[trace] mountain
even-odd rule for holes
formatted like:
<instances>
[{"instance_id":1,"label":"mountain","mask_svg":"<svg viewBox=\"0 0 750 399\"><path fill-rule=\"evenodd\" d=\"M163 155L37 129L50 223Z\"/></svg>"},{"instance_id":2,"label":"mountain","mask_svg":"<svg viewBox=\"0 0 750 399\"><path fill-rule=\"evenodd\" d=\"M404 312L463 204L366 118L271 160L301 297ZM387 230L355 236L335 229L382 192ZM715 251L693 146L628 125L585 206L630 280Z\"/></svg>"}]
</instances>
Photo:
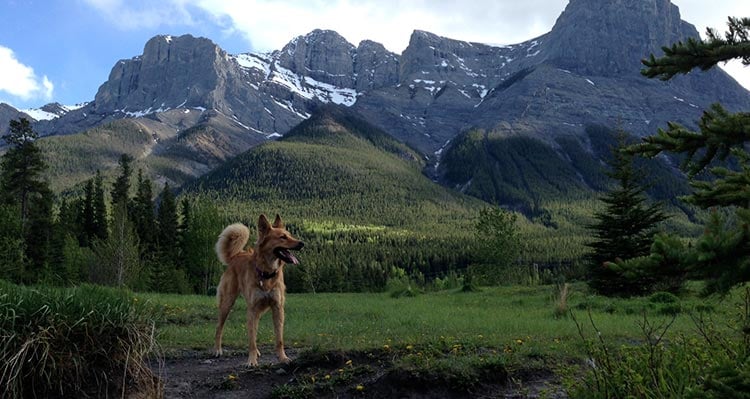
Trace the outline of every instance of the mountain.
<instances>
[{"instance_id":1,"label":"mountain","mask_svg":"<svg viewBox=\"0 0 750 399\"><path fill-rule=\"evenodd\" d=\"M357 100L357 88L375 88L395 82L397 74L397 57L377 43L365 41L357 49L334 31L316 30L307 35L295 38L281 50L268 53L228 54L210 40L187 35L176 37L165 35L154 37L146 43L143 54L128 60L120 60L113 68L108 79L99 89L94 100L75 112L53 120L40 122L36 127L42 135L75 133L116 119L150 117L178 109L184 112L196 112L215 111L213 118L222 123L232 123L247 130L250 134L281 135L309 116L311 111L317 104L331 102L338 104L351 105Z\"/></svg>"},{"instance_id":2,"label":"mountain","mask_svg":"<svg viewBox=\"0 0 750 399\"><path fill-rule=\"evenodd\" d=\"M62 191L92 177L96 170L113 173L118 164L118 160L123 153L130 155L134 160L134 169L141 169L159 184L167 182L174 187L202 175L241 152L266 140L265 135L251 134L237 124L218 117L216 111L197 112L188 110L171 110L144 118L129 118L117 119L77 134L48 136L39 141L49 166L51 188L56 191Z\"/></svg>"},{"instance_id":3,"label":"mountain","mask_svg":"<svg viewBox=\"0 0 750 399\"><path fill-rule=\"evenodd\" d=\"M555 138L554 147L536 138L524 136L509 136L501 131L473 129L459 135L444 153L437 170L443 176L443 182L459 191L492 203L502 204L519 211L533 218L545 218L549 215L548 205L557 202L572 202L592 195L592 191L603 191L609 189L612 183L605 173L605 163L611 156L612 149L616 144L616 130L603 126L590 125L586 128L585 137L588 147L583 147L577 138L566 136ZM635 159L635 167L641 170L642 183L649 187L648 192L652 198L679 209L689 217L693 217L694 211L684 206L678 198L691 192L688 181L674 170L680 160L664 155L654 159ZM631 142L637 141L631 136Z\"/></svg>"},{"instance_id":4,"label":"mountain","mask_svg":"<svg viewBox=\"0 0 750 399\"><path fill-rule=\"evenodd\" d=\"M341 107L325 106L315 111L311 117L298 125L280 139L253 148L184 186L184 193L202 193L228 201L236 200L254 206L283 203L279 208L301 217L391 226L409 225L422 227L426 222L418 220L427 210L440 214L442 218L455 219L456 215L465 214L467 207L477 207L480 202L437 184L424 176L421 171L425 164L420 154L362 119L350 110Z\"/></svg>"},{"instance_id":5,"label":"mountain","mask_svg":"<svg viewBox=\"0 0 750 399\"><path fill-rule=\"evenodd\" d=\"M528 179L526 188L513 180L489 190L482 187L480 197L501 202L510 197L497 191L508 189L528 191L523 207L536 202L534 192L567 193L596 191L602 188L590 169L601 162L605 152L595 152L591 130L621 128L638 137L651 134L671 120L693 127L707 105L719 101L731 110L750 110L750 93L720 69L683 75L667 82L646 79L639 74L641 59L673 42L699 36L694 27L680 18L679 9L668 0L571 0L549 33L514 45L498 46L455 40L416 30L401 56L388 51L380 44L366 40L355 46L333 31L317 30L293 39L279 51L230 55L208 39L189 36L156 36L147 42L141 55L117 62L92 102L53 119L37 121L34 127L44 136L73 136L112 124L121 132L127 125L158 138L148 145L153 151L140 151L145 162L163 165L156 178L181 183L262 142L282 136L311 116L321 104L336 104L348 107L368 122L415 149L426 161L425 172L437 181L460 189L482 181L503 182L507 160L482 163L469 174L464 162L443 162L452 147L466 144L483 132L495 148L508 147L506 152L488 151L486 160L504 155L527 159L514 165L523 169L534 167L542 156L555 166L539 169L538 174L550 174L553 168L557 178ZM65 145L75 147L76 138L70 138ZM1 117L14 111L3 108Z\"/></svg>"},{"instance_id":6,"label":"mountain","mask_svg":"<svg viewBox=\"0 0 750 399\"><path fill-rule=\"evenodd\" d=\"M250 149L184 186L181 195L194 203L220 203L227 223L241 221L253 227L259 213L281 213L290 231L303 238L307 244L300 256L305 267L286 267L284 276L295 290L308 289L310 281L316 281L314 291L383 290L388 279L399 274L398 267L410 275L419 272L433 277L468 263L471 257L474 218L483 202L436 184L421 173L424 161L417 152L363 120L346 108L327 106L321 108L277 141L268 142Z\"/></svg>"},{"instance_id":7,"label":"mountain","mask_svg":"<svg viewBox=\"0 0 750 399\"><path fill-rule=\"evenodd\" d=\"M31 120L28 115L9 105L5 103L0 103L0 123L2 135L5 135L8 129L9 123L12 120L22 118L26 118Z\"/></svg>"}]
</instances>

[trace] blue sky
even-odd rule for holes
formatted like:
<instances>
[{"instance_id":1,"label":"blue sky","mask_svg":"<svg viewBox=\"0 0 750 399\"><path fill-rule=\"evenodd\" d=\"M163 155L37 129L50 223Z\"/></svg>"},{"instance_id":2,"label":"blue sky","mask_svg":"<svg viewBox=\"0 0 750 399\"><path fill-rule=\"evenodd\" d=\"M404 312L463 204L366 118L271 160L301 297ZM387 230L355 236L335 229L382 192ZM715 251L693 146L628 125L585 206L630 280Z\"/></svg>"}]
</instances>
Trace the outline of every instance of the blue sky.
<instances>
[{"instance_id":1,"label":"blue sky","mask_svg":"<svg viewBox=\"0 0 750 399\"><path fill-rule=\"evenodd\" d=\"M0 4L0 100L21 109L38 107L52 100L68 105L92 100L117 60L140 55L147 40L157 34L207 36L230 53L279 49L293 37L319 28L336 30L354 44L365 38L381 42L390 50L399 53L405 48L412 30L421 29L457 39L500 44L518 43L549 31L568 0L474 0L468 8L465 1L445 0L302 0L275 1L265 0L4 0ZM708 26L724 29L726 16L750 16L750 2L746 0L672 0L680 7L682 18L694 24L702 34ZM750 88L750 69L735 63L725 68L746 86Z\"/></svg>"}]
</instances>

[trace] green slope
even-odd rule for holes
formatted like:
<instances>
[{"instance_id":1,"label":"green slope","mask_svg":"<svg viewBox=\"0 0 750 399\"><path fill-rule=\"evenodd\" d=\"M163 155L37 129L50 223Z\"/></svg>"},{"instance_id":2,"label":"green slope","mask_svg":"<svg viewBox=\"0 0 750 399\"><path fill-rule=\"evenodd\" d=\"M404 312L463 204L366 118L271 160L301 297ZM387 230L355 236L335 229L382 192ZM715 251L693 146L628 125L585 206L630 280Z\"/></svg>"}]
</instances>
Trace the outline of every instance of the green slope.
<instances>
[{"instance_id":1,"label":"green slope","mask_svg":"<svg viewBox=\"0 0 750 399\"><path fill-rule=\"evenodd\" d=\"M407 226L411 229L425 229L430 232L432 221L419 219L426 214L453 219L471 215L468 211L481 203L432 182L420 173L425 162L411 149L345 111L333 108L326 108L289 132L283 139L254 148L230 161L187 186L186 191L213 193L219 197L283 207L286 212L294 211L301 216L331 219L345 223L351 222L376 224L386 226Z\"/></svg>"},{"instance_id":2,"label":"green slope","mask_svg":"<svg viewBox=\"0 0 750 399\"><path fill-rule=\"evenodd\" d=\"M290 290L336 291L341 290L381 290L394 273L420 273L428 277L435 277L450 270L465 267L470 260L470 247L476 215L483 202L438 185L422 175L423 160L411 149L344 110L326 107L288 133L283 139L253 148L184 187L182 195L219 204L228 222L241 221L253 226L259 213L282 214L289 228L308 243L300 256L302 266L287 268Z\"/></svg>"},{"instance_id":3,"label":"green slope","mask_svg":"<svg viewBox=\"0 0 750 399\"><path fill-rule=\"evenodd\" d=\"M597 198L613 184L606 174L606 160L610 158L611 149L615 144L614 131L601 126L589 126L584 139L573 137L559 137L552 143L525 136L509 136L494 131L470 130L457 137L446 151L441 163L439 172L445 184L465 193L492 203L518 210L533 219L548 220L553 209L560 208L560 203L567 203L570 207L587 206L591 215L591 200ZM664 202L677 217L671 224L684 231L691 231L693 227L688 219L693 218L696 211L685 206L678 198L690 192L690 188L686 180L673 165L679 164L678 160L661 158L649 160L636 158L636 166L643 171L644 184L649 185L648 193L655 200Z\"/></svg>"},{"instance_id":4,"label":"green slope","mask_svg":"<svg viewBox=\"0 0 750 399\"><path fill-rule=\"evenodd\" d=\"M166 123L170 113L149 117L120 119L76 134L44 137L38 141L45 154L49 167L47 174L52 189L57 192L69 190L74 186L92 177L98 168L107 177L115 175L119 157L124 153L134 158L134 170L142 168L147 176L160 184L168 181L173 188L208 171L227 159L265 140L265 136L252 133L227 121L223 115L209 115L189 128L182 130L178 122ZM174 109L171 114L183 112Z\"/></svg>"}]
</instances>

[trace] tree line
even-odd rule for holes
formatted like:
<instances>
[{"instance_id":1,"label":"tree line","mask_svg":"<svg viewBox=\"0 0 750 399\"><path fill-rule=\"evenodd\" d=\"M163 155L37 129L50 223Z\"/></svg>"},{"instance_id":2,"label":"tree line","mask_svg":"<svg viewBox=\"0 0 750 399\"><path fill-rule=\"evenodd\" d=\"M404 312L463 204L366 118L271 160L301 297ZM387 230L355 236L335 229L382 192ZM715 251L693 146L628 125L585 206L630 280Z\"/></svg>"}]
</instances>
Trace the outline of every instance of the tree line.
<instances>
[{"instance_id":1,"label":"tree line","mask_svg":"<svg viewBox=\"0 0 750 399\"><path fill-rule=\"evenodd\" d=\"M154 183L139 169L134 179L131 157L124 154L120 157L118 175L110 187L106 187L100 171L84 183L81 195L57 199L42 176L47 166L36 141L38 137L27 119L10 121L9 133L2 137L9 146L0 164L0 278L26 284L72 285L87 282L160 292L189 293L207 292L213 284L219 268L212 251L200 250L204 243L215 239L216 209L191 202L186 199L178 203L172 188L166 183L157 198L154 193Z\"/></svg>"}]
</instances>

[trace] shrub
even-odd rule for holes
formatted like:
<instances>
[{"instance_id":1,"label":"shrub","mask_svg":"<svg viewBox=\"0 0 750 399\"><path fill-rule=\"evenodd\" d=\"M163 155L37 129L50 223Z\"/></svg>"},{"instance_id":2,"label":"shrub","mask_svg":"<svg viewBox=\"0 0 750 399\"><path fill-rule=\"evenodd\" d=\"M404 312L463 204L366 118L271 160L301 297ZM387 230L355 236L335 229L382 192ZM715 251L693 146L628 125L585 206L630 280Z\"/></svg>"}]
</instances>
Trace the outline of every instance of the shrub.
<instances>
[{"instance_id":1,"label":"shrub","mask_svg":"<svg viewBox=\"0 0 750 399\"><path fill-rule=\"evenodd\" d=\"M649 297L649 302L666 304L675 303L679 302L679 298L675 295L671 293L667 292L660 291L653 294Z\"/></svg>"},{"instance_id":2,"label":"shrub","mask_svg":"<svg viewBox=\"0 0 750 399\"><path fill-rule=\"evenodd\" d=\"M698 333L697 338L680 334L666 339L673 320L657 325L648 320L645 316L640 324L643 335L643 344L614 346L606 340L596 326L590 312L589 319L594 332L593 338L588 337L582 324L572 315L588 354L587 365L582 379L578 373L566 382L571 397L600 398L748 398L750 390L750 372L747 367L750 359L750 286L745 291L739 317L729 323L733 328L717 327L702 315L693 316ZM663 303L659 313L679 313L679 302ZM664 300L668 296L658 295Z\"/></svg>"},{"instance_id":3,"label":"shrub","mask_svg":"<svg viewBox=\"0 0 750 399\"><path fill-rule=\"evenodd\" d=\"M0 397L64 397L88 395L101 397L135 391L154 396L160 394L159 383L146 363L148 355L156 352L153 333L154 325L147 311L128 292L86 285L70 289L20 287L0 280L0 375L0 386L5 388Z\"/></svg>"}]
</instances>

